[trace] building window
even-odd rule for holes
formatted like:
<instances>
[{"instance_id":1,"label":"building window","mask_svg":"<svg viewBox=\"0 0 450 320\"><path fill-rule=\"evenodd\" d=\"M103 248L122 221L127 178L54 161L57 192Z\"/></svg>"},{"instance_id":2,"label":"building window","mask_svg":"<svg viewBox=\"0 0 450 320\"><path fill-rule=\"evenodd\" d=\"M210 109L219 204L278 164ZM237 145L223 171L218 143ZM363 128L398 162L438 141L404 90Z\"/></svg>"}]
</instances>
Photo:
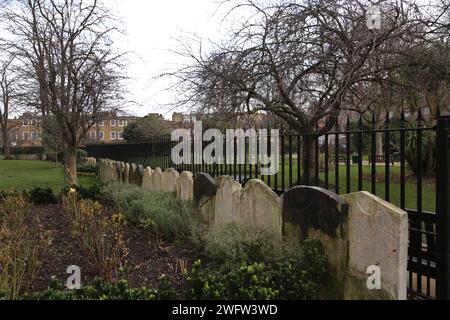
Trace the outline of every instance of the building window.
<instances>
[{"instance_id":1,"label":"building window","mask_svg":"<svg viewBox=\"0 0 450 320\"><path fill-rule=\"evenodd\" d=\"M124 120L118 120L118 125L119 127L123 127L124 125Z\"/></svg>"},{"instance_id":2,"label":"building window","mask_svg":"<svg viewBox=\"0 0 450 320\"><path fill-rule=\"evenodd\" d=\"M98 124L99 127L103 127L105 125L105 121L103 120L101 121L99 121Z\"/></svg>"},{"instance_id":3,"label":"building window","mask_svg":"<svg viewBox=\"0 0 450 320\"><path fill-rule=\"evenodd\" d=\"M116 140L117 138L117 132L113 131L111 132L110 133L110 140Z\"/></svg>"},{"instance_id":4,"label":"building window","mask_svg":"<svg viewBox=\"0 0 450 320\"><path fill-rule=\"evenodd\" d=\"M101 131L99 133L99 140L104 140L104 133L105 132Z\"/></svg>"},{"instance_id":5,"label":"building window","mask_svg":"<svg viewBox=\"0 0 450 320\"><path fill-rule=\"evenodd\" d=\"M90 139L92 140L96 140L96 132L94 131L92 132L90 132Z\"/></svg>"},{"instance_id":6,"label":"building window","mask_svg":"<svg viewBox=\"0 0 450 320\"><path fill-rule=\"evenodd\" d=\"M31 141L36 141L37 140L37 136L36 132L31 132Z\"/></svg>"},{"instance_id":7,"label":"building window","mask_svg":"<svg viewBox=\"0 0 450 320\"><path fill-rule=\"evenodd\" d=\"M110 120L110 126L115 127L116 125L116 120Z\"/></svg>"},{"instance_id":8,"label":"building window","mask_svg":"<svg viewBox=\"0 0 450 320\"><path fill-rule=\"evenodd\" d=\"M118 138L119 140L123 140L123 132L118 132Z\"/></svg>"},{"instance_id":9,"label":"building window","mask_svg":"<svg viewBox=\"0 0 450 320\"><path fill-rule=\"evenodd\" d=\"M32 126L36 126L37 125L37 121L38 120L34 119L30 121L30 125Z\"/></svg>"},{"instance_id":10,"label":"building window","mask_svg":"<svg viewBox=\"0 0 450 320\"><path fill-rule=\"evenodd\" d=\"M30 138L30 134L27 132L23 132L23 139L24 141L28 141Z\"/></svg>"},{"instance_id":11,"label":"building window","mask_svg":"<svg viewBox=\"0 0 450 320\"><path fill-rule=\"evenodd\" d=\"M29 126L30 124L29 120L23 120L23 126Z\"/></svg>"}]
</instances>

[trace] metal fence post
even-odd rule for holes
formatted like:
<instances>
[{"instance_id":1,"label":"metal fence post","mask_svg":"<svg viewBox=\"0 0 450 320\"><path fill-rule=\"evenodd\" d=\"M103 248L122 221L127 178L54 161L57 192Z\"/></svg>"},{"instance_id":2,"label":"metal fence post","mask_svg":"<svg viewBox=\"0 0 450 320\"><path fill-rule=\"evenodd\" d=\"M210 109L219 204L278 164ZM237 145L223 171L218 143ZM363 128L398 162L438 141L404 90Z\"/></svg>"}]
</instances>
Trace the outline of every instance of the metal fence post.
<instances>
[{"instance_id":1,"label":"metal fence post","mask_svg":"<svg viewBox=\"0 0 450 320\"><path fill-rule=\"evenodd\" d=\"M450 171L450 163L449 159L450 145L449 141L450 127L450 117L439 117L437 121L436 133L437 137L436 144L437 148L436 179L437 190L436 191L436 205L438 221L437 228L437 240L439 259L437 269L438 273L437 286L437 298L441 300L448 300L450 297Z\"/></svg>"}]
</instances>

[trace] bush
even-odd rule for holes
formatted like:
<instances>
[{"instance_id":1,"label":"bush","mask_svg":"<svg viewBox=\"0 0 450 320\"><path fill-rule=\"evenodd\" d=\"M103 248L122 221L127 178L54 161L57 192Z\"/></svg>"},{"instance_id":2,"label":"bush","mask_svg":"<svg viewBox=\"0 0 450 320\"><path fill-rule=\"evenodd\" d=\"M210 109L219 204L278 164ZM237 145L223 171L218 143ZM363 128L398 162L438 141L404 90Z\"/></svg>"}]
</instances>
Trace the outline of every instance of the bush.
<instances>
[{"instance_id":1,"label":"bush","mask_svg":"<svg viewBox=\"0 0 450 320\"><path fill-rule=\"evenodd\" d=\"M35 205L40 205L53 204L57 203L57 199L53 191L50 187L36 187L28 191L24 191L24 196L26 196L31 203Z\"/></svg>"},{"instance_id":2,"label":"bush","mask_svg":"<svg viewBox=\"0 0 450 320\"><path fill-rule=\"evenodd\" d=\"M62 201L70 222L73 235L74 235L79 243L85 259L92 271L103 278L110 281L116 279L119 273L119 269L124 266L128 250L125 244L123 235L124 217L120 214L109 215L105 209L97 202L90 200L84 200L80 198L75 189L71 189L68 194L62 197Z\"/></svg>"},{"instance_id":3,"label":"bush","mask_svg":"<svg viewBox=\"0 0 450 320\"><path fill-rule=\"evenodd\" d=\"M75 189L75 190L80 198L87 200L88 199L95 201L99 201L103 199L101 191L103 185L99 184L95 184L89 187L86 187L79 185L71 187L66 187L61 190L61 195L62 197L67 195L71 189Z\"/></svg>"},{"instance_id":4,"label":"bush","mask_svg":"<svg viewBox=\"0 0 450 320\"><path fill-rule=\"evenodd\" d=\"M211 260L219 264L228 263L248 263L261 262L270 263L276 261L281 258L285 251L295 251L289 250L291 246L284 243L280 235L275 232L256 227L242 226L235 224L227 224L225 225L213 226L205 230L194 231L193 242L199 252L201 252Z\"/></svg>"},{"instance_id":5,"label":"bush","mask_svg":"<svg viewBox=\"0 0 450 320\"><path fill-rule=\"evenodd\" d=\"M226 265L223 269L212 266L202 268L201 260L195 263L187 278L188 291L188 297L192 299L266 300L280 299L287 300L309 300L317 298L317 293L325 277L327 266L327 261L320 246L317 242L307 241L301 249L301 259L285 257L278 261L268 264L255 262L250 264L244 262Z\"/></svg>"},{"instance_id":6,"label":"bush","mask_svg":"<svg viewBox=\"0 0 450 320\"><path fill-rule=\"evenodd\" d=\"M46 291L29 296L29 300L169 300L176 299L175 292L168 279L164 275L160 277L160 281L157 289L150 289L145 287L137 288L130 288L128 282L124 279L111 283L99 278L95 279L92 285L83 287L78 290L64 290L62 285L60 285L55 281Z\"/></svg>"},{"instance_id":7,"label":"bush","mask_svg":"<svg viewBox=\"0 0 450 320\"><path fill-rule=\"evenodd\" d=\"M199 261L195 264L187 280L189 297L196 299L243 299L247 300L288 299L312 299L316 297L317 292L323 281L327 270L327 260L319 242L307 241L301 245L285 241L275 232L254 227L242 226L234 224L215 226L215 227L194 229L192 238L194 246L205 258L207 264L203 267Z\"/></svg>"},{"instance_id":8,"label":"bush","mask_svg":"<svg viewBox=\"0 0 450 320\"><path fill-rule=\"evenodd\" d=\"M122 184L111 184L102 189L102 193L106 199L109 199L124 214L128 221L139 225L147 231L161 237L173 242L184 241L190 237L192 225L197 223L195 209L192 204L176 198L173 194L160 192L147 192L137 187L126 186Z\"/></svg>"},{"instance_id":9,"label":"bush","mask_svg":"<svg viewBox=\"0 0 450 320\"><path fill-rule=\"evenodd\" d=\"M93 165L86 164L80 163L78 163L77 166L77 172L80 173L93 174L97 174L97 166Z\"/></svg>"},{"instance_id":10,"label":"bush","mask_svg":"<svg viewBox=\"0 0 450 320\"><path fill-rule=\"evenodd\" d=\"M42 254L49 241L48 237L39 229L30 227L26 222L29 217L30 207L24 197L16 195L7 195L0 204L0 291L3 298L10 300L14 300L18 299L32 287L41 266L41 262ZM38 221L35 225L39 225Z\"/></svg>"}]
</instances>

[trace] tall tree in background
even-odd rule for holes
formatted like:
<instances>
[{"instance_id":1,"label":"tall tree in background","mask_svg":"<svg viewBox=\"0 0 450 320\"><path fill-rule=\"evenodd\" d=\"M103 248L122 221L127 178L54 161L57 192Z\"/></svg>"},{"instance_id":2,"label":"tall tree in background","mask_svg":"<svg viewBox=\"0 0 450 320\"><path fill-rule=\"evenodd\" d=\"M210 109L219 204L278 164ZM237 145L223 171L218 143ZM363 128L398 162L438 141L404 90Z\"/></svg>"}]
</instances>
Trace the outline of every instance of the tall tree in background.
<instances>
[{"instance_id":1,"label":"tall tree in background","mask_svg":"<svg viewBox=\"0 0 450 320\"><path fill-rule=\"evenodd\" d=\"M5 160L11 160L10 145L10 135L11 125L9 119L12 114L18 110L18 85L19 79L13 68L13 59L10 58L0 62L0 130Z\"/></svg>"},{"instance_id":2,"label":"tall tree in background","mask_svg":"<svg viewBox=\"0 0 450 320\"><path fill-rule=\"evenodd\" d=\"M419 31L416 6L403 1L385 1L380 4L382 15L381 29L370 30L367 25L368 18L366 11L369 1L325 0L271 2L250 0L236 5L234 11L245 7L250 18L234 30L225 42L206 54L188 48L183 54L193 62L173 74L178 80L177 86L183 93L179 102L210 112L243 114L261 111L273 114L282 119L298 132L307 134L314 132L319 121L328 118L328 125L320 130L325 133L337 124L339 113L346 108L349 97L356 86L379 79L386 71L395 68L403 63L403 55L407 49L419 45L418 41L409 41ZM314 169L314 146L311 138L303 142L304 168L310 168L310 172L305 172L302 183L310 184Z\"/></svg>"},{"instance_id":3,"label":"tall tree in background","mask_svg":"<svg viewBox=\"0 0 450 320\"><path fill-rule=\"evenodd\" d=\"M1 7L2 19L8 22L9 37L6 42L7 47L19 57L24 66L22 71L24 79L30 79L29 88L35 88L35 95L28 100L44 114L50 114L54 116L58 124L64 143L66 182L71 185L77 184L76 160L77 150L86 136L87 132L96 122L99 115L106 110L112 110L120 96L119 75L121 55L114 50L112 37L118 30L110 12L99 0L23 0L6 3Z\"/></svg>"}]
</instances>

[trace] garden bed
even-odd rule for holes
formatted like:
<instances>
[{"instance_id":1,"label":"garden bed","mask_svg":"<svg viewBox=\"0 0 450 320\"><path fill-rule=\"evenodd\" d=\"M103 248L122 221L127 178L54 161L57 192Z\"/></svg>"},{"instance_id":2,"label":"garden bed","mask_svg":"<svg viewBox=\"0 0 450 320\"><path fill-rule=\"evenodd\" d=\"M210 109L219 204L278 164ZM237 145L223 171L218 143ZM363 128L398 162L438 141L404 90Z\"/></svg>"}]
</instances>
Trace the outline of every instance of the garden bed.
<instances>
[{"instance_id":1,"label":"garden bed","mask_svg":"<svg viewBox=\"0 0 450 320\"><path fill-rule=\"evenodd\" d=\"M183 277L180 265L184 263L190 268L195 258L188 250L174 246L174 245L145 233L138 227L128 224L124 231L126 244L129 251L127 258L127 265L124 276L128 280L131 287L138 287L143 286L151 288L157 287L159 278L163 274L167 276L176 289L180 289L183 285ZM69 266L76 265L81 268L83 285L91 283L96 276L85 263L79 246L71 233L70 224L61 204L37 206L32 209L32 216L39 219L43 231L49 233L52 240L46 249L42 260L43 264L32 290L36 292L45 291L54 278L64 282L69 276L66 271Z\"/></svg>"},{"instance_id":2,"label":"garden bed","mask_svg":"<svg viewBox=\"0 0 450 320\"><path fill-rule=\"evenodd\" d=\"M0 299L74 299L78 300L119 299L147 300L160 299L223 299L230 300L314 299L319 297L319 291L327 270L327 260L319 244L308 241L301 245L286 241L274 231L230 224L215 226L206 226L192 203L181 200L171 193L148 192L137 186L114 183L101 186L65 188L56 196L51 188L39 187L23 193L13 192L0 192ZM79 266L81 271L81 288L71 291L64 286L71 275L66 273L69 266Z\"/></svg>"}]
</instances>

